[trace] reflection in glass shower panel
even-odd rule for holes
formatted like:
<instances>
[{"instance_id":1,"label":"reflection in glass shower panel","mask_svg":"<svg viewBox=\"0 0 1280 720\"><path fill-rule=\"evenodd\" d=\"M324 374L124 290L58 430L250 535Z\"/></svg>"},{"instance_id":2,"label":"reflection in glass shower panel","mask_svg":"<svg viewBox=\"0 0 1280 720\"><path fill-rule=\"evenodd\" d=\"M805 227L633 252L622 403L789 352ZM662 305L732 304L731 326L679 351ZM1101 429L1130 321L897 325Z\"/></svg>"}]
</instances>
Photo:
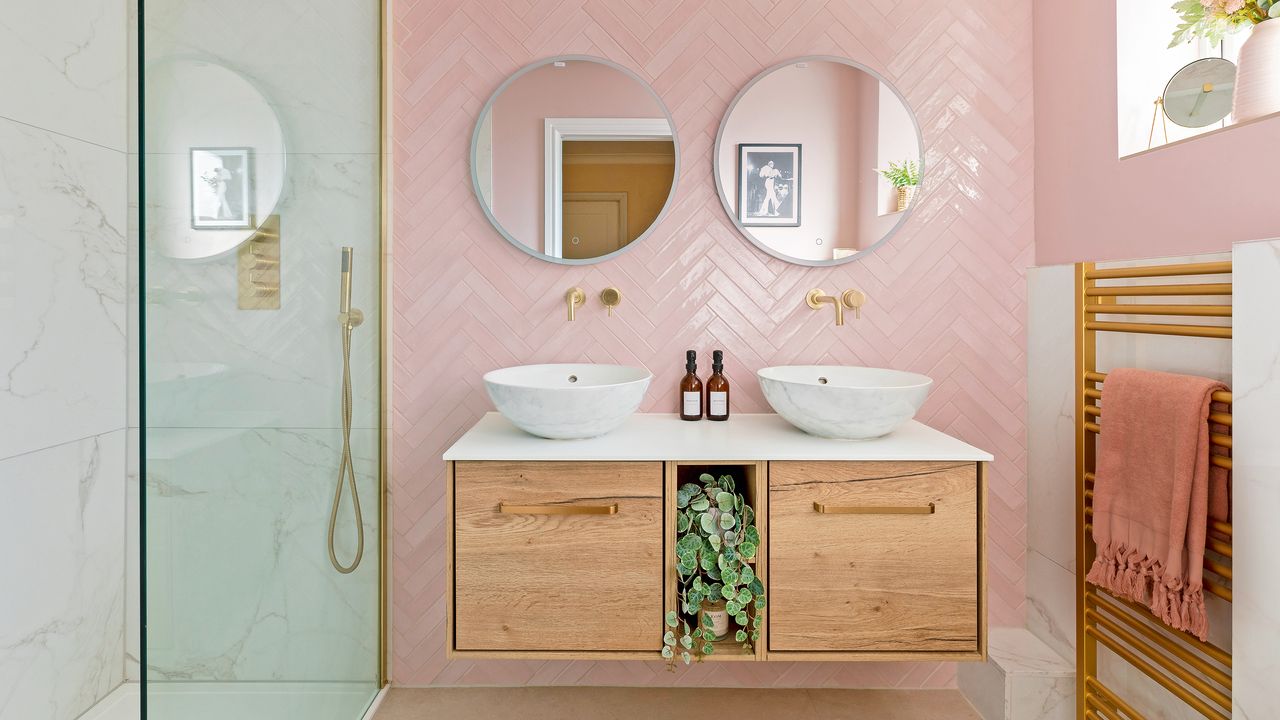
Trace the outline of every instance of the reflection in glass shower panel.
<instances>
[{"instance_id":1,"label":"reflection in glass shower panel","mask_svg":"<svg viewBox=\"0 0 1280 720\"><path fill-rule=\"evenodd\" d=\"M146 21L141 81L145 91L142 192L145 324L143 393L145 457L142 527L146 543L145 698L150 719L356 720L379 690L381 553L380 406L380 2L366 0L329 4L319 13L308 1L200 3L142 0ZM349 567L363 538L365 555L349 575L329 562L329 522L346 436L349 440L351 474L363 508L362 529L356 523L349 486L334 516L333 554ZM351 246L350 306L363 311L364 323L352 324L349 343L350 422L343 411L344 331L338 320L342 248ZM246 302L246 293L275 288L273 302ZM248 239L269 237L272 253L254 253Z\"/></svg>"}]
</instances>

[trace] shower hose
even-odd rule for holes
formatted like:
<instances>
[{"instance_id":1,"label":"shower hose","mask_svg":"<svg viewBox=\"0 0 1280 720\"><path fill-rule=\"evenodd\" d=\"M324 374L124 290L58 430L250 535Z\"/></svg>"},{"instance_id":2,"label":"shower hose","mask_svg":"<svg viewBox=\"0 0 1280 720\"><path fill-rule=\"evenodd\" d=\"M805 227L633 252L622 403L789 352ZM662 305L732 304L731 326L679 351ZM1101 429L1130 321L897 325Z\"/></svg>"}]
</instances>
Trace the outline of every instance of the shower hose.
<instances>
[{"instance_id":1,"label":"shower hose","mask_svg":"<svg viewBox=\"0 0 1280 720\"><path fill-rule=\"evenodd\" d=\"M339 573L349 574L359 566L364 552L364 529L361 508L354 467L352 460L350 439L352 422L352 394L350 361L352 332L354 325L345 313L341 323L343 365L341 394L342 434L341 459L328 527L328 550L331 563ZM345 486L349 488L354 514L357 539L357 547L354 559L350 565L343 565L337 556L335 548L335 535L338 515Z\"/></svg>"}]
</instances>

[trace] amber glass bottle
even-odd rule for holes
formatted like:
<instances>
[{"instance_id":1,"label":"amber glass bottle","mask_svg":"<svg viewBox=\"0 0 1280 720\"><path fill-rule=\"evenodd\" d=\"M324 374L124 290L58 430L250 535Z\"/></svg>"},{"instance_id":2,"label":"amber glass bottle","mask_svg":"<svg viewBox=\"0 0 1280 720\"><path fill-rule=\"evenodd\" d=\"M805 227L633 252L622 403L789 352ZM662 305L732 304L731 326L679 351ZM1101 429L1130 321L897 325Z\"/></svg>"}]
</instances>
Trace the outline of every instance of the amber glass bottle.
<instances>
[{"instance_id":1,"label":"amber glass bottle","mask_svg":"<svg viewBox=\"0 0 1280 720\"><path fill-rule=\"evenodd\" d=\"M691 421L701 420L703 415L703 390L702 381L697 377L696 352L688 349L686 367L687 372L680 384L680 416L682 420Z\"/></svg>"},{"instance_id":2,"label":"amber glass bottle","mask_svg":"<svg viewBox=\"0 0 1280 720\"><path fill-rule=\"evenodd\" d=\"M707 398L707 407L706 416L708 420L719 421L727 420L729 416L729 382L723 374L723 352L716 349L713 353L713 373L709 378L706 384Z\"/></svg>"}]
</instances>

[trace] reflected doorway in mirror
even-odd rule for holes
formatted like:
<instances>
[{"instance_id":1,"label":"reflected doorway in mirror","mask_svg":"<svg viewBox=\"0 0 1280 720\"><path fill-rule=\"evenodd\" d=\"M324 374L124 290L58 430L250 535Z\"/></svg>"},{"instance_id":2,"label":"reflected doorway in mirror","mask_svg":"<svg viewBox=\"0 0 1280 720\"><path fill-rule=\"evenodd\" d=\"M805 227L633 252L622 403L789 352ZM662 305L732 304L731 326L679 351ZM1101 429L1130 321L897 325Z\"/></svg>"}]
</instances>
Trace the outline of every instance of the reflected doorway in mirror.
<instances>
[{"instance_id":1,"label":"reflected doorway in mirror","mask_svg":"<svg viewBox=\"0 0 1280 720\"><path fill-rule=\"evenodd\" d=\"M192 229L248 229L254 227L252 202L253 196L252 149L247 147L191 148L190 155L191 178L190 182L192 207L191 224Z\"/></svg>"},{"instance_id":2,"label":"reflected doorway in mirror","mask_svg":"<svg viewBox=\"0 0 1280 720\"><path fill-rule=\"evenodd\" d=\"M767 144L739 144L738 149L738 219L745 227L799 227L801 202L801 144Z\"/></svg>"}]
</instances>

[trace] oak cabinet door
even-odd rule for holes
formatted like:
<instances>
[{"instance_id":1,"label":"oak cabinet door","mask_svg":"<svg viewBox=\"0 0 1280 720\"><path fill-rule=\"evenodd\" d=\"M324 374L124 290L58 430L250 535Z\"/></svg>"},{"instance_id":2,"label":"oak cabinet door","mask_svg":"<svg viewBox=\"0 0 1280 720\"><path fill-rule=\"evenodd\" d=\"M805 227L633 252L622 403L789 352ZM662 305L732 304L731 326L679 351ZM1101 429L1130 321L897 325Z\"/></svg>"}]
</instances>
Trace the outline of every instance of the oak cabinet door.
<instances>
[{"instance_id":1,"label":"oak cabinet door","mask_svg":"<svg viewBox=\"0 0 1280 720\"><path fill-rule=\"evenodd\" d=\"M657 462L487 462L456 462L454 473L454 643L457 650L535 651L660 651L663 626L663 465Z\"/></svg>"},{"instance_id":2,"label":"oak cabinet door","mask_svg":"<svg viewBox=\"0 0 1280 720\"><path fill-rule=\"evenodd\" d=\"M979 652L980 529L977 465L969 462L771 462L769 473L769 652Z\"/></svg>"}]
</instances>

